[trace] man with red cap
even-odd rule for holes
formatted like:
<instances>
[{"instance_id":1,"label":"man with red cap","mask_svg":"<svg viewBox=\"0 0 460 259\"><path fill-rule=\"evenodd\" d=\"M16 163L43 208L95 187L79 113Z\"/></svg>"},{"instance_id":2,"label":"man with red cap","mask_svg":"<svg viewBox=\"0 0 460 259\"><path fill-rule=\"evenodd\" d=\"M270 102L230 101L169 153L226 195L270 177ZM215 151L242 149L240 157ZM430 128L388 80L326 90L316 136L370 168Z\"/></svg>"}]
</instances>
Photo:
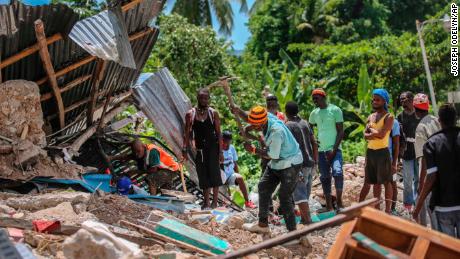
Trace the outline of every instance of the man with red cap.
<instances>
[{"instance_id":1,"label":"man with red cap","mask_svg":"<svg viewBox=\"0 0 460 259\"><path fill-rule=\"evenodd\" d=\"M429 138L435 133L441 130L441 126L437 118L429 113L429 103L428 96L422 93L418 93L414 98L413 103L415 110L416 115L420 120L420 121L416 129L415 138L415 146L414 144L416 158L418 162L420 175L418 191L419 194L424 184L426 173L426 165L423 159L423 147ZM431 226L434 230L437 224L434 215L427 208L427 203L424 203L424 205L420 212L420 216L418 220L422 225L427 226L427 216L426 218L427 211L430 216L431 222Z\"/></svg>"},{"instance_id":2,"label":"man with red cap","mask_svg":"<svg viewBox=\"0 0 460 259\"><path fill-rule=\"evenodd\" d=\"M332 104L328 104L326 98L326 93L323 89L319 88L312 91L312 99L317 108L312 111L309 118L310 125L318 127L319 157L318 165L320 173L320 180L326 200L326 206L325 210L329 211L333 209L331 191L332 178L334 178L338 209L343 207L342 201L343 177L342 165L343 161L340 145L344 135L343 126L343 115L340 108Z\"/></svg>"}]
</instances>

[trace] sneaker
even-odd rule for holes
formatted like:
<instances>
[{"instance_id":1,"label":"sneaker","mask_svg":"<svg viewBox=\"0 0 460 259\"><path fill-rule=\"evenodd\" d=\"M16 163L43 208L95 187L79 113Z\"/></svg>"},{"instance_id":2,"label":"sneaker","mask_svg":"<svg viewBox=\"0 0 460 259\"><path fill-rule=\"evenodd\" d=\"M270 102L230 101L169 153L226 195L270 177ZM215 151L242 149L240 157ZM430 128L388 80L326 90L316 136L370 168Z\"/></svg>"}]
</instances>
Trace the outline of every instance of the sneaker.
<instances>
[{"instance_id":1,"label":"sneaker","mask_svg":"<svg viewBox=\"0 0 460 259\"><path fill-rule=\"evenodd\" d=\"M243 229L244 229L251 232L255 233L266 234L270 233L270 230L268 226L266 227L262 227L257 224L259 223L245 223L247 224L243 224Z\"/></svg>"},{"instance_id":2,"label":"sneaker","mask_svg":"<svg viewBox=\"0 0 460 259\"><path fill-rule=\"evenodd\" d=\"M245 203L245 207L248 208L253 209L257 207L253 202L249 200L250 201L246 201Z\"/></svg>"}]
</instances>

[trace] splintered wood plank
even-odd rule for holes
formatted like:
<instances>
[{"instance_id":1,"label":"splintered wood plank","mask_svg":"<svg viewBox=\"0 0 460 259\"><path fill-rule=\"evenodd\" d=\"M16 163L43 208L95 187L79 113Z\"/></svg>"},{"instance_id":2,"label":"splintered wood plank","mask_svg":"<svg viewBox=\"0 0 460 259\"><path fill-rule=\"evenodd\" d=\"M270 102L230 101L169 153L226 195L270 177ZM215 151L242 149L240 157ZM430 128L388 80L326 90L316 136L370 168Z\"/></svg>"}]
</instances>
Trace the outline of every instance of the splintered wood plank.
<instances>
[{"instance_id":1,"label":"splintered wood plank","mask_svg":"<svg viewBox=\"0 0 460 259\"><path fill-rule=\"evenodd\" d=\"M48 76L48 80L52 88L52 90L56 100L58 110L60 126L61 129L65 127L65 115L63 102L60 90L57 81L55 72L50 57L48 50L44 28L44 24L40 19L35 21L34 26L35 24L35 32L37 40L39 47L39 53L45 70Z\"/></svg>"},{"instance_id":2,"label":"splintered wood plank","mask_svg":"<svg viewBox=\"0 0 460 259\"><path fill-rule=\"evenodd\" d=\"M106 67L108 62L102 59L98 59L97 64L97 66L95 72L93 76L93 84L91 89L90 100L88 104L87 123L88 127L92 125L93 121L93 115L97 102L98 94L99 90L99 86L104 76Z\"/></svg>"},{"instance_id":3,"label":"splintered wood plank","mask_svg":"<svg viewBox=\"0 0 460 259\"><path fill-rule=\"evenodd\" d=\"M345 253L346 255L345 248L346 250L345 244L346 240L348 240L350 235L352 234L355 227L359 219L355 219L342 225L342 227L340 231L336 237L336 240L334 244L331 249L330 249L327 257L328 259L345 258Z\"/></svg>"},{"instance_id":4,"label":"splintered wood plank","mask_svg":"<svg viewBox=\"0 0 460 259\"><path fill-rule=\"evenodd\" d=\"M430 241L424 238L420 237L418 237L414 245L410 254L411 257L414 258L425 258L425 256L427 252L430 245Z\"/></svg>"},{"instance_id":5,"label":"splintered wood plank","mask_svg":"<svg viewBox=\"0 0 460 259\"><path fill-rule=\"evenodd\" d=\"M40 50L39 42L31 46L12 56L0 62L0 69L4 68L10 65L15 63L20 60ZM49 45L61 39L62 39L62 35L59 33L57 33L46 39L46 44Z\"/></svg>"},{"instance_id":6,"label":"splintered wood plank","mask_svg":"<svg viewBox=\"0 0 460 259\"><path fill-rule=\"evenodd\" d=\"M445 247L451 250L456 251L460 254L460 240L454 238L442 233L422 226L417 224L398 217L388 215L385 213L372 208L364 208L361 215L361 223L369 222L373 222L379 225L383 228L396 231L400 233L400 238L406 236L412 236L415 242L417 237L422 237L430 240L430 242L439 244L443 247ZM363 226L360 226L361 231L363 232L365 228L364 224ZM384 234L380 233L378 234L381 236Z\"/></svg>"},{"instance_id":7,"label":"splintered wood plank","mask_svg":"<svg viewBox=\"0 0 460 259\"><path fill-rule=\"evenodd\" d=\"M72 89L82 83L88 80L93 76L91 75L87 75L79 77L78 78L70 82L60 89L61 94L67 91ZM52 93L46 93L41 96L41 101L45 101L48 100L52 98Z\"/></svg>"}]
</instances>

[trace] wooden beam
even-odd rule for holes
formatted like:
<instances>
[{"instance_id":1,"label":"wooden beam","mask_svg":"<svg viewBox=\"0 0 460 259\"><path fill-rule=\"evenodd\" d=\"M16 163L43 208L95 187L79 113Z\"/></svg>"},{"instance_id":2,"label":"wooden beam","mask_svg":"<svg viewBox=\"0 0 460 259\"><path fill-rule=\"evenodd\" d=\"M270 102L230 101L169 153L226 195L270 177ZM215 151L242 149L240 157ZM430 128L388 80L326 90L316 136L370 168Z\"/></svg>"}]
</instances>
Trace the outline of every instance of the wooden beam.
<instances>
[{"instance_id":1,"label":"wooden beam","mask_svg":"<svg viewBox=\"0 0 460 259\"><path fill-rule=\"evenodd\" d=\"M71 65L60 70L56 72L56 76L57 78L66 74L67 73L72 71L95 60L97 58L94 56L89 56L75 63L71 64ZM46 77L45 77L35 82L40 86L46 82L47 82L48 78Z\"/></svg>"},{"instance_id":2,"label":"wooden beam","mask_svg":"<svg viewBox=\"0 0 460 259\"><path fill-rule=\"evenodd\" d=\"M137 33L133 34L130 37L129 35L129 40L132 41L134 41L154 31L155 29L149 27L149 28L146 29Z\"/></svg>"},{"instance_id":3,"label":"wooden beam","mask_svg":"<svg viewBox=\"0 0 460 259\"><path fill-rule=\"evenodd\" d=\"M50 57L47 46L45 33L44 30L44 24L40 19L35 21L34 26L35 24L35 32L38 44L39 44L39 53L45 70L48 76L48 79L52 88L56 101L58 109L59 116L60 128L65 128L65 115L63 102L59 87L57 81L56 76Z\"/></svg>"},{"instance_id":4,"label":"wooden beam","mask_svg":"<svg viewBox=\"0 0 460 259\"><path fill-rule=\"evenodd\" d=\"M261 250L270 248L279 245L281 245L292 240L298 239L314 231L322 229L339 225L347 221L349 221L360 215L362 208L368 206L374 205L375 203L380 202L375 198L373 198L351 206L344 209L340 211L337 215L333 217L307 226L301 229L295 230L282 235L279 235L275 237L242 249L234 251L224 255L220 255L213 258L220 259L241 258L241 257L257 252Z\"/></svg>"},{"instance_id":5,"label":"wooden beam","mask_svg":"<svg viewBox=\"0 0 460 259\"><path fill-rule=\"evenodd\" d=\"M0 62L0 70L32 54L33 54L39 50L39 44L37 43L33 45L12 56L8 58L2 62ZM134 0L122 6L122 11L127 11L133 8L138 4L139 4L144 0ZM57 33L46 39L47 46L63 38L61 34Z\"/></svg>"},{"instance_id":6,"label":"wooden beam","mask_svg":"<svg viewBox=\"0 0 460 259\"><path fill-rule=\"evenodd\" d=\"M72 71L95 60L96 60L97 57L93 56L89 56L77 62L56 72L56 76L57 78L66 74L67 73ZM154 31L156 30L154 29L149 29L151 28L135 33L129 36L129 41L133 41ZM48 79L49 78L45 77L35 82L39 85L39 86L45 83Z\"/></svg>"},{"instance_id":7,"label":"wooden beam","mask_svg":"<svg viewBox=\"0 0 460 259\"><path fill-rule=\"evenodd\" d=\"M38 43L35 44L10 57L6 59L2 62L0 64L0 69L4 68L32 54L33 54L38 51L40 47ZM62 35L59 33L57 33L46 39L46 44L49 45L61 39L62 39Z\"/></svg>"},{"instance_id":8,"label":"wooden beam","mask_svg":"<svg viewBox=\"0 0 460 259\"><path fill-rule=\"evenodd\" d=\"M77 138L68 148L68 152L72 157L78 154L78 152L81 146L95 133L97 129L97 125L93 125L93 126L87 128L84 133ZM106 116L102 120L102 127L118 114L124 110L128 105L128 103L122 103L121 105L116 108L115 108L108 112Z\"/></svg>"},{"instance_id":9,"label":"wooden beam","mask_svg":"<svg viewBox=\"0 0 460 259\"><path fill-rule=\"evenodd\" d=\"M142 2L144 1L142 0L134 0L128 3L123 6L122 7L122 11L124 12L129 10L133 8L137 5L141 3Z\"/></svg>"},{"instance_id":10,"label":"wooden beam","mask_svg":"<svg viewBox=\"0 0 460 259\"><path fill-rule=\"evenodd\" d=\"M67 84L62 88L60 88L60 90L61 94L67 91L84 82L88 80L93 76L91 75L87 75L79 77L78 78L72 81ZM42 95L41 96L41 101L45 101L51 99L52 97L52 93L47 93Z\"/></svg>"},{"instance_id":11,"label":"wooden beam","mask_svg":"<svg viewBox=\"0 0 460 259\"><path fill-rule=\"evenodd\" d=\"M98 95L99 93L99 86L101 82L104 77L105 71L107 65L107 61L102 59L98 59L97 64L93 77L93 84L91 90L91 95L90 100L88 104L87 121L87 127L91 126L93 122L93 114L96 107Z\"/></svg>"}]
</instances>

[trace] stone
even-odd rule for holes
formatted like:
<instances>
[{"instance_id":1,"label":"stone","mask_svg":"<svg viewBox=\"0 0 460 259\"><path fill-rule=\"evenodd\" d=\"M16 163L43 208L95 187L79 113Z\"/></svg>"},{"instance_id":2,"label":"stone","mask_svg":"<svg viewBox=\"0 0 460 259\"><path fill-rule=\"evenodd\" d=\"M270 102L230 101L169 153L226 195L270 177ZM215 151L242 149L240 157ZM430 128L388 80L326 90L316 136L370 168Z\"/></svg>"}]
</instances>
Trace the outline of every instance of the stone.
<instances>
[{"instance_id":1,"label":"stone","mask_svg":"<svg viewBox=\"0 0 460 259\"><path fill-rule=\"evenodd\" d=\"M38 211L31 214L27 216L29 218L33 220L37 219L41 219L58 220L65 224L72 225L76 224L80 224L85 221L91 219L96 219L96 217L90 213L84 212L79 214L75 213L73 208L71 202L64 202L54 207Z\"/></svg>"},{"instance_id":2,"label":"stone","mask_svg":"<svg viewBox=\"0 0 460 259\"><path fill-rule=\"evenodd\" d=\"M17 211L11 207L8 206L4 204L0 204L0 213L2 213L10 215L14 214Z\"/></svg>"},{"instance_id":3,"label":"stone","mask_svg":"<svg viewBox=\"0 0 460 259\"><path fill-rule=\"evenodd\" d=\"M284 247L280 246L277 246L270 249L269 248L269 253L272 257L280 259L291 258L293 258L293 253L288 249Z\"/></svg>"},{"instance_id":4,"label":"stone","mask_svg":"<svg viewBox=\"0 0 460 259\"><path fill-rule=\"evenodd\" d=\"M47 194L31 196L27 195L20 197L8 198L5 204L15 209L18 209L31 211L35 211L57 206L59 204L65 202L69 202L73 204L80 203L84 203L89 202L90 194L81 192L57 192L53 193L47 193Z\"/></svg>"},{"instance_id":5,"label":"stone","mask_svg":"<svg viewBox=\"0 0 460 259\"><path fill-rule=\"evenodd\" d=\"M233 228L242 229L242 227L245 222L245 221L241 216L237 215L236 215L229 218L227 223L228 225L229 226Z\"/></svg>"}]
</instances>

